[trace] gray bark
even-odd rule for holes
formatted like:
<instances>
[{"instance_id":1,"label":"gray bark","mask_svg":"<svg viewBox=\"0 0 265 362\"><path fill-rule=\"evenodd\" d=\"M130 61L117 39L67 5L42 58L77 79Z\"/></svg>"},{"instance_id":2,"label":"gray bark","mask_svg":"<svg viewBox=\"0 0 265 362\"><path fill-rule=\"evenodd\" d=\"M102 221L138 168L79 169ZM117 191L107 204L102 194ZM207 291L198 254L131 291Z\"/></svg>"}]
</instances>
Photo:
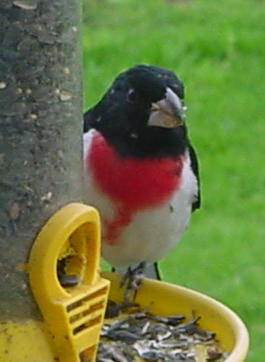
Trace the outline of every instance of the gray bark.
<instances>
[{"instance_id":1,"label":"gray bark","mask_svg":"<svg viewBox=\"0 0 265 362\"><path fill-rule=\"evenodd\" d=\"M24 267L33 241L40 228L56 210L72 201L81 201L82 179L81 142L82 126L80 46L80 0L0 0L0 250L0 319L28 318L36 315L36 308L28 284L28 277Z\"/></svg>"}]
</instances>

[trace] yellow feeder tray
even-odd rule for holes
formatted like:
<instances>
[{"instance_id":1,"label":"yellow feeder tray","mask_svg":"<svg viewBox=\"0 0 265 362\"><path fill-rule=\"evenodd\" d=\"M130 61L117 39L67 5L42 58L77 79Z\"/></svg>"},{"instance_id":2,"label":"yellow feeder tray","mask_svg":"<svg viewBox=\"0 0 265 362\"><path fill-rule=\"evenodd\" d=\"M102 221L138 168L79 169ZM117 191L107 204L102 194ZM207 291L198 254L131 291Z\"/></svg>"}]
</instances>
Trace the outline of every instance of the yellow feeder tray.
<instances>
[{"instance_id":1,"label":"yellow feeder tray","mask_svg":"<svg viewBox=\"0 0 265 362\"><path fill-rule=\"evenodd\" d=\"M110 282L100 277L99 271L100 249L100 238L99 217L97 211L93 208L82 204L74 203L64 207L51 217L42 229L35 241L31 252L29 265L30 281L33 293L41 311L51 337L55 360L66 362L95 361L100 331L103 322ZM57 271L58 265L63 262L66 275L77 277L77 283L72 286L62 286L58 280ZM38 360L33 357L26 361L41 361L49 362L51 359L43 360L40 355Z\"/></svg>"},{"instance_id":2,"label":"yellow feeder tray","mask_svg":"<svg viewBox=\"0 0 265 362\"><path fill-rule=\"evenodd\" d=\"M102 279L99 273L100 245L100 230L99 217L96 210L83 204L74 203L64 207L51 217L42 229L34 243L30 256L29 269L31 288L45 321L31 320L19 323L9 322L0 327L1 342L0 360L10 362L39 362L95 362L100 332L104 317L109 288L111 282L110 299L120 303L123 299L123 291L120 287L120 281L121 275L113 273L104 273ZM163 315L178 313L184 314L188 319L194 313L201 318L200 323L202 327L215 332L223 348L231 353L225 362L243 362L247 355L249 340L247 329L237 315L228 308L213 299L192 290L166 283L148 279L144 279L143 285L137 293L136 302L156 314ZM57 269L62 261L66 275L73 275L77 277L77 284L72 286L62 286L58 280Z\"/></svg>"},{"instance_id":3,"label":"yellow feeder tray","mask_svg":"<svg viewBox=\"0 0 265 362\"><path fill-rule=\"evenodd\" d=\"M226 306L211 298L195 291L179 286L167 283L149 279L144 279L143 284L137 293L135 301L143 308L148 308L152 313L160 315L181 314L191 318L195 315L201 317L200 322L201 327L215 332L218 340L223 348L230 353L225 362L241 362L245 361L247 355L249 344L249 337L248 332L244 324L238 316ZM111 286L109 299L120 303L123 299L123 291L120 287L121 274L111 273L104 272L103 276L111 281Z\"/></svg>"}]
</instances>

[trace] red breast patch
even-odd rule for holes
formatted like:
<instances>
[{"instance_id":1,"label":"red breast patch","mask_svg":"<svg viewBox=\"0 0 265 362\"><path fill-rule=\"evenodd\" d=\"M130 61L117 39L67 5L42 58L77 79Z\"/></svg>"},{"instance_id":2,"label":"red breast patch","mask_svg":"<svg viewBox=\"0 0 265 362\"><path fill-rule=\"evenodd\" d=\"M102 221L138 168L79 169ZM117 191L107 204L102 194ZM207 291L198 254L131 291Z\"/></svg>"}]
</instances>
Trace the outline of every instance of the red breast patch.
<instances>
[{"instance_id":1,"label":"red breast patch","mask_svg":"<svg viewBox=\"0 0 265 362\"><path fill-rule=\"evenodd\" d=\"M115 244L115 240L119 235L121 227L126 226L131 220L133 214L139 210L145 209L153 206L157 206L165 202L178 189L181 179L181 175L183 164L183 158L173 158L169 157L144 159L120 156L106 141L99 133L96 133L93 138L89 155L87 157L87 163L93 174L94 180L98 188L116 203L118 211L117 219L110 223L108 223L106 239L108 239L111 244Z\"/></svg>"}]
</instances>

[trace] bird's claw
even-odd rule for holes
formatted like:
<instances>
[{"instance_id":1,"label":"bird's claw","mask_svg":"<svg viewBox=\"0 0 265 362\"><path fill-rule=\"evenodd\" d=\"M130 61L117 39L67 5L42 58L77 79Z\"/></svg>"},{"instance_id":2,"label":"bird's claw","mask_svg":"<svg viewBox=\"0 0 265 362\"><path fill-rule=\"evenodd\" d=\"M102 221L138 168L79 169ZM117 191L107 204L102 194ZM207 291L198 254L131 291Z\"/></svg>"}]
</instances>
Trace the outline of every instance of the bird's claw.
<instances>
[{"instance_id":1,"label":"bird's claw","mask_svg":"<svg viewBox=\"0 0 265 362\"><path fill-rule=\"evenodd\" d=\"M120 284L121 287L125 287L124 298L124 303L130 303L130 300L134 300L136 293L139 289L143 281L144 275L144 271L146 264L145 262L141 262L138 266L133 269L129 267L123 277Z\"/></svg>"}]
</instances>

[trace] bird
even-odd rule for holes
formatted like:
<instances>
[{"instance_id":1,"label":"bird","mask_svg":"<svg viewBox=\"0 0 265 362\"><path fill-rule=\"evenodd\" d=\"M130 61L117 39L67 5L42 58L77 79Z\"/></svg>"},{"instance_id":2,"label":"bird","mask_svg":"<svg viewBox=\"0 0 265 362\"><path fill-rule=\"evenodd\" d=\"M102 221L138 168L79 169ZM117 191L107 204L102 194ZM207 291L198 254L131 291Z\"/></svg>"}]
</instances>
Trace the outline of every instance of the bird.
<instances>
[{"instance_id":1,"label":"bird","mask_svg":"<svg viewBox=\"0 0 265 362\"><path fill-rule=\"evenodd\" d=\"M135 284L132 277L128 288L138 288L145 269L149 266L154 266L158 278L157 262L169 252L178 242L189 224L192 212L199 208L201 203L199 169L197 155L189 139L185 116L186 107L184 103L184 85L177 75L172 71L156 65L139 64L121 72L115 79L98 103L84 113L84 169L85 201L99 209L102 223L102 257L115 268L128 269L128 275L142 275Z\"/></svg>"}]
</instances>

